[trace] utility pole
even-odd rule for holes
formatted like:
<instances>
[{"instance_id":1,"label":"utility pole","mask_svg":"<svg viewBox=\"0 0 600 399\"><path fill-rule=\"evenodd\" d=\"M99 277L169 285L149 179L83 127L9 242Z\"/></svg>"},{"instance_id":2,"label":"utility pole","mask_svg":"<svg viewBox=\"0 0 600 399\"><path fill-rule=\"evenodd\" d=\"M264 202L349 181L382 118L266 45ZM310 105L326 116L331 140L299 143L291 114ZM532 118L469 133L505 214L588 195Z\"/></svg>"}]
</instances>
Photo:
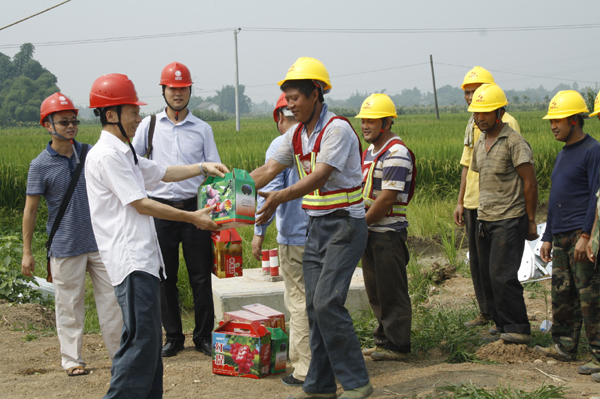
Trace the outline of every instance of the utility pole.
<instances>
[{"instance_id":1,"label":"utility pole","mask_svg":"<svg viewBox=\"0 0 600 399\"><path fill-rule=\"evenodd\" d=\"M438 121L439 119L439 112L437 96L436 88L434 71L432 55L430 53L430 62L432 75L433 87L434 96L436 115Z\"/></svg>"},{"instance_id":2,"label":"utility pole","mask_svg":"<svg viewBox=\"0 0 600 399\"><path fill-rule=\"evenodd\" d=\"M239 83L238 60L237 37L239 31L241 31L241 27L234 30L234 39L235 61L235 102L236 124L236 131L239 132L240 130L240 123L239 100Z\"/></svg>"}]
</instances>

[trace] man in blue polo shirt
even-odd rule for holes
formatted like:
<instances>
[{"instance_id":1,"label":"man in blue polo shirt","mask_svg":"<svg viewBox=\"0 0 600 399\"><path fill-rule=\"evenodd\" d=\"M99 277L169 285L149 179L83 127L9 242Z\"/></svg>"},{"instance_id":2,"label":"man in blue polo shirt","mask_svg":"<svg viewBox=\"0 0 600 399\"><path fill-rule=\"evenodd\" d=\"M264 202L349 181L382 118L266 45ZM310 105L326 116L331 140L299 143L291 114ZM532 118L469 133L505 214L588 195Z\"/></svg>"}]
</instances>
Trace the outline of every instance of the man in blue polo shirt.
<instances>
[{"instance_id":1,"label":"man in blue polo shirt","mask_svg":"<svg viewBox=\"0 0 600 399\"><path fill-rule=\"evenodd\" d=\"M279 253L281 261L281 273L284 279L285 288L284 297L285 305L290 314L289 359L295 372L282 378L283 384L290 386L302 386L307 374L311 357L309 341L309 325L306 310L306 300L304 276L302 269L302 258L304 251L308 221L308 216L302 208L302 199L298 199L279 205L276 212L277 219L276 223L278 232L277 241L279 245ZM273 140L266 153L266 163L272 157L282 143L286 132L298 123L288 107L285 93L281 93L276 105L273 116L278 128L280 135ZM265 191L278 191L291 186L299 181L297 170L287 168L262 189ZM261 251L267 228L272 222L273 216L267 223L255 226L255 233L252 243L253 254L257 260L261 260ZM265 201L263 197L257 196L257 209L261 209Z\"/></svg>"},{"instance_id":2,"label":"man in blue polo shirt","mask_svg":"<svg viewBox=\"0 0 600 399\"><path fill-rule=\"evenodd\" d=\"M85 275L88 270L93 285L101 331L111 360L119 347L122 325L122 317L111 282L99 254L91 223L85 178L82 172L60 225L55 235L49 252L52 278L55 290L55 314L63 367L69 376L83 375L88 373L81 355L84 321ZM45 197L48 208L47 231L49 235L80 158L82 145L74 140L78 131L77 110L71 101L60 93L55 93L42 102L40 122L53 137L46 147L31 163L28 176L26 198L23 220L23 250L22 273L31 277L35 267L31 245L41 195Z\"/></svg>"}]
</instances>

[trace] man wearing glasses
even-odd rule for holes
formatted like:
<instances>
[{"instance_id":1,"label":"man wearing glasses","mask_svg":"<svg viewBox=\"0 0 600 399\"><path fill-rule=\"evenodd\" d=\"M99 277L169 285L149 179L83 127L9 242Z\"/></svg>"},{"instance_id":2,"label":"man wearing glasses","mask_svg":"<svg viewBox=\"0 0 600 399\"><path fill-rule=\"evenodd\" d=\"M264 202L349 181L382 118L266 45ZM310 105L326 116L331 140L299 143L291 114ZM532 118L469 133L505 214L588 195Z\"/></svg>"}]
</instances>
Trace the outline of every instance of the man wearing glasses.
<instances>
[{"instance_id":1,"label":"man wearing glasses","mask_svg":"<svg viewBox=\"0 0 600 399\"><path fill-rule=\"evenodd\" d=\"M105 267L100 257L92 228L84 173L82 171L49 249L51 273L55 291L55 306L57 333L59 339L63 367L69 376L77 376L89 374L81 355L84 321L85 277L88 270L93 286L101 331L111 360L120 345L122 322L121 311ZM41 105L40 123L53 137L45 149L31 162L27 182L26 200L23 219L23 250L22 273L32 277L35 265L32 249L32 241L40 198L44 195L48 208L47 234L50 234L63 200L82 156L83 145L75 141L78 130L77 110L67 97L57 92L47 98Z\"/></svg>"}]
</instances>

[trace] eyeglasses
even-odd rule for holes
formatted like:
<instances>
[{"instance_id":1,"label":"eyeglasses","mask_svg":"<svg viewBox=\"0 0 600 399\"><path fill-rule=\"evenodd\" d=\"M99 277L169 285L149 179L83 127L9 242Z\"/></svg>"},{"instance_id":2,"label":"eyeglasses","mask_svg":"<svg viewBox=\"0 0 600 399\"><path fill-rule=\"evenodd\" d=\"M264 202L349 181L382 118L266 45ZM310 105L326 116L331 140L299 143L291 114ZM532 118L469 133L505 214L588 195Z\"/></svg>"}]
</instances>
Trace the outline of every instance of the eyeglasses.
<instances>
[{"instance_id":1,"label":"eyeglasses","mask_svg":"<svg viewBox=\"0 0 600 399\"><path fill-rule=\"evenodd\" d=\"M62 121L53 121L53 123L58 124L59 124L64 127L68 127L71 124L73 124L73 126L77 126L82 122L78 120L64 121L64 120Z\"/></svg>"}]
</instances>

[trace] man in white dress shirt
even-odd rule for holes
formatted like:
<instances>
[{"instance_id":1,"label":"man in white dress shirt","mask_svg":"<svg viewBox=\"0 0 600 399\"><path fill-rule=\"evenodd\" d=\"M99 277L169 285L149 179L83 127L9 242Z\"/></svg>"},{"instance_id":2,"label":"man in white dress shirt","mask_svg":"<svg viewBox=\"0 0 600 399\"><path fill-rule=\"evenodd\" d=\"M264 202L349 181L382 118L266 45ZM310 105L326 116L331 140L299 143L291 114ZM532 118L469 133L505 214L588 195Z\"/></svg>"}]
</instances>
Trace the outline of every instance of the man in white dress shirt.
<instances>
[{"instance_id":1,"label":"man in white dress shirt","mask_svg":"<svg viewBox=\"0 0 600 399\"><path fill-rule=\"evenodd\" d=\"M229 170L222 164L210 163L166 167L136 155L130 142L140 121L139 105L147 105L138 99L133 83L124 74L109 74L96 79L90 92L90 108L95 108L95 114L100 117L103 128L100 138L87 157L85 171L92 223L100 254L115 290L116 297L122 311L124 327L121 338L121 345L113 360L110 387L105 398L163 398L162 378L163 370L161 352L162 332L160 318L160 277L163 272L163 263L152 217L187 222L204 229L216 229L217 225L209 217L210 208L192 212L177 209L146 198L146 190L152 189L161 181L179 181L203 174L221 175Z\"/></svg>"}]
</instances>

